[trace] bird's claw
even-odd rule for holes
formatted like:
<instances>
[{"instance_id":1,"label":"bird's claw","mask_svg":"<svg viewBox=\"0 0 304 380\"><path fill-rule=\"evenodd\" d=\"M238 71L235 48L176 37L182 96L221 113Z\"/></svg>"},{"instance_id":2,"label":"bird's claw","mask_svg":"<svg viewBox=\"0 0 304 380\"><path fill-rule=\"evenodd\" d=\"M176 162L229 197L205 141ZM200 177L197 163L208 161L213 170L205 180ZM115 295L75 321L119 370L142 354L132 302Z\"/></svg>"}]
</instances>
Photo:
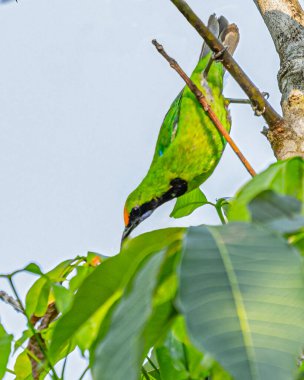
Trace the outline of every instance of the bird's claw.
<instances>
[{"instance_id":1,"label":"bird's claw","mask_svg":"<svg viewBox=\"0 0 304 380\"><path fill-rule=\"evenodd\" d=\"M252 102L251 105L252 103L252 108L254 112L255 116L261 116L265 113L266 109L265 105L262 109L259 109L258 105L256 103ZM268 98L269 100L270 94L268 92L262 92L263 97L267 100Z\"/></svg>"},{"instance_id":2,"label":"bird's claw","mask_svg":"<svg viewBox=\"0 0 304 380\"><path fill-rule=\"evenodd\" d=\"M259 109L257 105L252 103L252 108L254 112L255 116L262 116L265 112L266 111L266 107L264 106L262 110L260 109Z\"/></svg>"},{"instance_id":3,"label":"bird's claw","mask_svg":"<svg viewBox=\"0 0 304 380\"><path fill-rule=\"evenodd\" d=\"M227 47L224 47L222 50L216 53L213 53L212 57L214 61L218 62L222 62L223 60L223 56L227 49Z\"/></svg>"},{"instance_id":4,"label":"bird's claw","mask_svg":"<svg viewBox=\"0 0 304 380\"><path fill-rule=\"evenodd\" d=\"M267 100L269 99L270 95L268 92L262 92L263 97Z\"/></svg>"}]
</instances>

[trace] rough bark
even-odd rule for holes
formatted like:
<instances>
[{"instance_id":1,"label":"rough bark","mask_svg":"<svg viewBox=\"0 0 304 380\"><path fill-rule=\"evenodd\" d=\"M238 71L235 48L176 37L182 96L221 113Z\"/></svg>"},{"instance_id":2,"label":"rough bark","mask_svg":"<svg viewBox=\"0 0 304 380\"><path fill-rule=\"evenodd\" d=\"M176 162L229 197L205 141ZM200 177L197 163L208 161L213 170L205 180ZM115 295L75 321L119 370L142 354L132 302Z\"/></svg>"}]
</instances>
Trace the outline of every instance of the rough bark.
<instances>
[{"instance_id":1,"label":"rough bark","mask_svg":"<svg viewBox=\"0 0 304 380\"><path fill-rule=\"evenodd\" d=\"M267 136L273 147L275 154L278 159L284 159L294 156L302 156L304 159L304 14L298 0L254 0L270 33L280 58L280 69L278 73L278 82L280 90L282 94L281 103L284 121L282 125L277 128L269 129Z\"/></svg>"}]
</instances>

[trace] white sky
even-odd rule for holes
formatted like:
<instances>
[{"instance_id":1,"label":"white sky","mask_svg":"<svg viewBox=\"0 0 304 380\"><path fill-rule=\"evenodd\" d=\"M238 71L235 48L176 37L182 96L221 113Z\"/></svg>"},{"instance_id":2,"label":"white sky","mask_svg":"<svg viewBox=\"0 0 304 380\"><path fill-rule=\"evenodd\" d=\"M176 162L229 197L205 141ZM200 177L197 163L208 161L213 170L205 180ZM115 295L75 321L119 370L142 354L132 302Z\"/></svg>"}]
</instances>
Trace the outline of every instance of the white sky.
<instances>
[{"instance_id":1,"label":"white sky","mask_svg":"<svg viewBox=\"0 0 304 380\"><path fill-rule=\"evenodd\" d=\"M91 250L109 255L118 252L123 225L122 210L126 198L144 176L150 164L158 131L168 107L183 85L182 81L160 56L150 42L154 38L158 39L189 73L195 66L202 42L195 30L190 27L169 0L64 0L19 0L0 7L0 163L1 197L0 230L1 272L10 272L32 261L39 262L46 271L62 260ZM276 81L278 60L270 37L252 0L219 0L209 1L193 0L188 2L205 21L211 13L222 14L239 25L242 40L235 56L247 73L258 86L271 94L270 100L278 111L280 96ZM254 117L249 106L233 105L232 110L233 124L232 135L256 170L260 171L274 160L270 146L260 132L265 123L262 118ZM211 200L223 196L232 196L239 186L249 179L248 174L228 147L213 177L202 188ZM157 210L135 233L162 227L218 222L213 210L206 207L179 221L168 218L174 203L170 203ZM11 332L20 328L20 317L10 312L9 308L0 303L1 320ZM230 97L243 97L242 92L230 77L224 93ZM33 278L20 276L18 285L22 295ZM75 379L77 375L70 366L67 379ZM6 285L0 281L0 289L7 289Z\"/></svg>"}]
</instances>

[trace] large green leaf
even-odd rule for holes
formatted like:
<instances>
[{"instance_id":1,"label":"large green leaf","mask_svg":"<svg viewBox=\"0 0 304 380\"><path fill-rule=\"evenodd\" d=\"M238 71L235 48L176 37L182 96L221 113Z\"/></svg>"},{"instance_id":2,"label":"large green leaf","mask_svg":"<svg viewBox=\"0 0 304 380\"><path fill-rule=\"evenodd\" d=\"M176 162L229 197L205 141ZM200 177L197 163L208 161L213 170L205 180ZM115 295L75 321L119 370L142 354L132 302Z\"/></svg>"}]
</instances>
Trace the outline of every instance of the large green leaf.
<instances>
[{"instance_id":1,"label":"large green leaf","mask_svg":"<svg viewBox=\"0 0 304 380\"><path fill-rule=\"evenodd\" d=\"M170 215L171 217L176 218L180 218L188 215L198 208L206 204L208 204L208 200L207 199L203 192L198 188L177 198L174 208Z\"/></svg>"},{"instance_id":2,"label":"large green leaf","mask_svg":"<svg viewBox=\"0 0 304 380\"><path fill-rule=\"evenodd\" d=\"M137 380L139 376L143 355L144 342L143 335L145 326L152 312L152 301L154 289L157 283L157 278L164 255L162 251L149 258L144 262L143 267L136 274L131 289L128 289L113 314L111 323L106 336L101 342L97 343L94 356L92 371L94 379L113 380Z\"/></svg>"},{"instance_id":3,"label":"large green leaf","mask_svg":"<svg viewBox=\"0 0 304 380\"><path fill-rule=\"evenodd\" d=\"M143 333L145 345L143 350L146 352L158 342L161 341L169 328L176 315L176 311L172 304L172 300L164 303L160 305L155 305L155 302L153 302L153 310L148 321L147 322Z\"/></svg>"},{"instance_id":4,"label":"large green leaf","mask_svg":"<svg viewBox=\"0 0 304 380\"><path fill-rule=\"evenodd\" d=\"M252 216L252 220L256 223L262 224L272 229L281 233L290 233L295 232L304 227L304 216L300 214L301 212L301 202L292 197L279 195L272 191L266 190L253 199L248 206Z\"/></svg>"},{"instance_id":5,"label":"large green leaf","mask_svg":"<svg viewBox=\"0 0 304 380\"><path fill-rule=\"evenodd\" d=\"M56 352L62 348L87 322L103 307L110 308L113 303L120 297L126 285L132 277L143 260L151 254L162 250L182 240L184 229L171 228L144 234L134 239L127 241L121 254L108 259L101 263L83 282L74 298L74 302L70 311L59 320L55 328L50 350L52 355L56 356ZM98 327L95 322L96 328L96 335L98 332Z\"/></svg>"},{"instance_id":6,"label":"large green leaf","mask_svg":"<svg viewBox=\"0 0 304 380\"><path fill-rule=\"evenodd\" d=\"M246 221L250 220L250 214L247 207L248 203L260 193L265 190L272 190L282 195L288 195L293 197L304 203L304 160L298 156L284 161L280 161L272 165L263 172L257 175L240 190L232 202L228 212L228 217L230 221ZM301 210L304 211L304 206Z\"/></svg>"},{"instance_id":7,"label":"large green leaf","mask_svg":"<svg viewBox=\"0 0 304 380\"><path fill-rule=\"evenodd\" d=\"M2 379L6 371L6 368L11 350L11 341L12 343L13 336L7 333L1 324L0 325L0 379Z\"/></svg>"},{"instance_id":8,"label":"large green leaf","mask_svg":"<svg viewBox=\"0 0 304 380\"><path fill-rule=\"evenodd\" d=\"M291 379L296 367L296 358L304 342L304 288L301 258L283 239L267 229L250 224L231 223L221 227L194 227L189 229L185 239L184 252L180 270L180 281L179 308L185 317L189 334L192 340L202 351L206 350L212 354L226 370L230 372L235 380L267 380L271 379L282 380Z\"/></svg>"}]
</instances>

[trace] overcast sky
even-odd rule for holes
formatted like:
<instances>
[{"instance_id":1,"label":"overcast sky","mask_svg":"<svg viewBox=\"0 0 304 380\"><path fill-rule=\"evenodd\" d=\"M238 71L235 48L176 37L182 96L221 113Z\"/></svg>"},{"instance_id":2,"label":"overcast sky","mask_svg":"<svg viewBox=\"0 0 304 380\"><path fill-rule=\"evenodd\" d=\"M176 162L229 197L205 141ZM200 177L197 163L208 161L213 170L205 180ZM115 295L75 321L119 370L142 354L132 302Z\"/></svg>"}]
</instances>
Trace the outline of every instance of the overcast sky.
<instances>
[{"instance_id":1,"label":"overcast sky","mask_svg":"<svg viewBox=\"0 0 304 380\"><path fill-rule=\"evenodd\" d=\"M51 0L21 0L2 5L0 9L0 147L1 199L0 228L1 272L10 272L34 260L47 270L63 260L91 250L111 256L118 251L123 227L122 209L127 195L137 186L149 167L160 125L170 104L184 84L155 50L150 41L156 37L190 74L196 63L203 41L168 0ZM279 62L269 34L252 0L190 0L190 4L205 21L211 13L223 14L240 27L241 41L235 57L260 89L271 93L270 102L279 110L280 94L277 87L276 77ZM256 170L261 171L275 160L270 147L260 131L265 124L262 118L255 117L249 106L233 105L232 110L233 123L232 135ZM232 196L239 187L250 178L228 146L214 175L201 187L211 201L223 196ZM173 220L168 217L174 203L170 203L157 210L135 233L162 227L218 222L213 210L206 207L181 220ZM20 327L20 317L11 313L7 307L0 304L1 320L11 332ZM242 97L243 93L230 77L226 82L225 93L228 97ZM21 275L18 284L21 294L25 292L32 278ZM67 379L75 380L71 367ZM8 289L4 283L0 281L0 289Z\"/></svg>"}]
</instances>

